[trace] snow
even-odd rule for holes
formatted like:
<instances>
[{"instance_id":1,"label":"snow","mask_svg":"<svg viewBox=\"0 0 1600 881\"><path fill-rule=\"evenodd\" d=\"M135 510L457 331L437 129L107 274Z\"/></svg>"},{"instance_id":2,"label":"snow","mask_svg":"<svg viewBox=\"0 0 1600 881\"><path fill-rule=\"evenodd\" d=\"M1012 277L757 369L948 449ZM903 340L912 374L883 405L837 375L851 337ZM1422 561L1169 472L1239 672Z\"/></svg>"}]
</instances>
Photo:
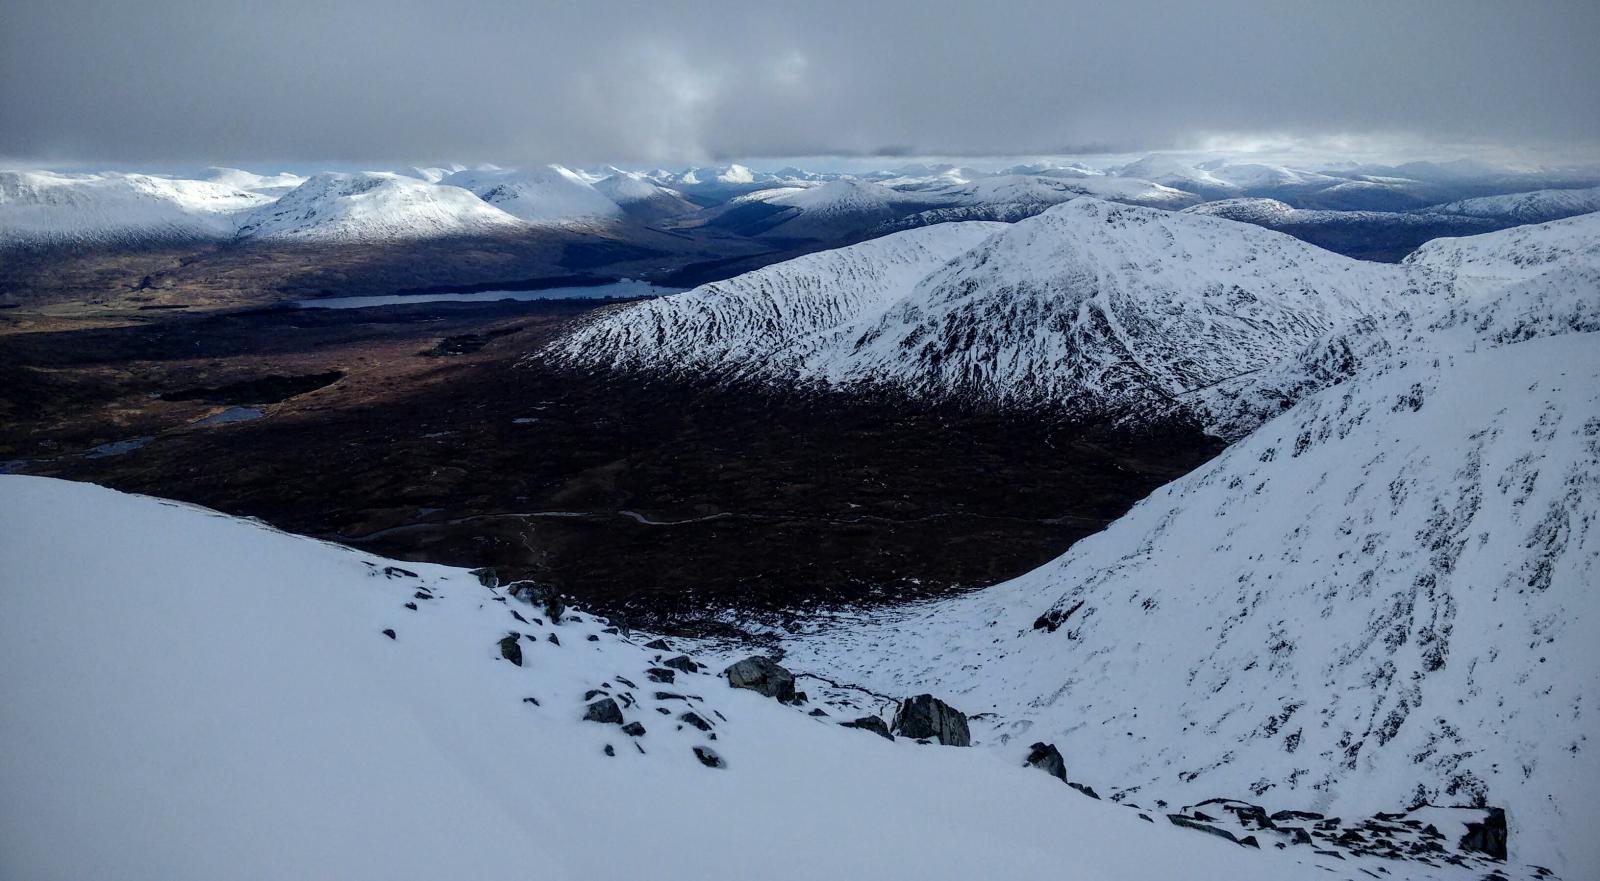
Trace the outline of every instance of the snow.
<instances>
[{"instance_id":1,"label":"snow","mask_svg":"<svg viewBox=\"0 0 1600 881\"><path fill-rule=\"evenodd\" d=\"M941 245L937 260L904 264L903 270L925 272L920 280L897 274L895 286L859 293L877 277L865 274L854 248L814 255L654 303L614 312L553 344L547 352L560 360L635 370L684 371L777 384L889 388L924 398L967 397L1019 406L1048 406L1086 418L1161 419L1190 411L1190 393L1277 363L1340 327L1437 293L1431 271L1353 261L1274 232L1228 221L1078 198L1010 226L985 226L983 239L918 239Z\"/></svg>"},{"instance_id":2,"label":"snow","mask_svg":"<svg viewBox=\"0 0 1600 881\"><path fill-rule=\"evenodd\" d=\"M492 235L518 232L526 227L525 223L459 187L428 182L393 173L367 172L353 174L331 173L314 175L298 188L246 215L237 232L240 239L318 241L386 241L460 235Z\"/></svg>"},{"instance_id":3,"label":"snow","mask_svg":"<svg viewBox=\"0 0 1600 881\"><path fill-rule=\"evenodd\" d=\"M890 742L728 686L719 676L681 673L673 686L648 684L642 671L660 657L582 613L558 627L513 619L542 615L450 567L387 561L196 508L43 478L0 476L0 558L7 560L0 600L0 740L0 847L10 876L34 879L306 878L375 879L535 876L542 878L808 878L826 877L1196 879L1246 881L1328 877L1326 869L1283 852L1251 850L1081 796L1052 778L988 751ZM580 721L584 691L602 684L640 697L624 714L649 729L635 743L613 726ZM717 739L647 709L657 703L712 718ZM500 660L497 640L521 631L522 667ZM695 744L714 748L728 767L703 768L690 751ZM648 696L658 688L700 698L661 701Z\"/></svg>"},{"instance_id":4,"label":"snow","mask_svg":"<svg viewBox=\"0 0 1600 881\"><path fill-rule=\"evenodd\" d=\"M1468 199L1431 207L1427 210L1438 213L1511 220L1521 223L1538 223L1576 215L1600 211L1600 186L1580 189L1552 189Z\"/></svg>"},{"instance_id":5,"label":"snow","mask_svg":"<svg viewBox=\"0 0 1600 881\"><path fill-rule=\"evenodd\" d=\"M223 167L213 167L207 170L204 179L233 189L257 193L273 197L280 196L305 182L306 177L287 172L282 172L275 174L261 174L240 169Z\"/></svg>"},{"instance_id":6,"label":"snow","mask_svg":"<svg viewBox=\"0 0 1600 881\"><path fill-rule=\"evenodd\" d=\"M221 183L109 172L96 174L65 174L43 171L0 171L0 246L139 243L179 240L223 239L233 235L241 214L271 201L268 197Z\"/></svg>"},{"instance_id":7,"label":"snow","mask_svg":"<svg viewBox=\"0 0 1600 881\"><path fill-rule=\"evenodd\" d=\"M445 178L441 183L465 188L476 194L489 204L526 222L539 225L611 221L620 217L621 210L618 205L574 172L557 165L509 171L505 170L462 171Z\"/></svg>"},{"instance_id":8,"label":"snow","mask_svg":"<svg viewBox=\"0 0 1600 881\"><path fill-rule=\"evenodd\" d=\"M1510 811L1514 861L1549 865L1570 877L1596 877L1600 856L1588 831L1600 805L1591 783L1600 773L1587 712L1600 698L1600 660L1591 637L1600 622L1600 533L1600 334L1572 334L1429 359L1400 356L1308 399L1201 469L1152 495L1121 520L1035 572L985 591L874 621L854 621L784 643L797 669L822 669L882 691L931 686L958 706L999 716L981 738L1011 756L1035 740L1053 741L1065 752L1070 772L1101 790L1178 803L1221 794L1344 816L1404 808L1420 795L1436 803L1466 803L1478 797ZM1032 628L1051 609L1062 618L1055 632Z\"/></svg>"}]
</instances>

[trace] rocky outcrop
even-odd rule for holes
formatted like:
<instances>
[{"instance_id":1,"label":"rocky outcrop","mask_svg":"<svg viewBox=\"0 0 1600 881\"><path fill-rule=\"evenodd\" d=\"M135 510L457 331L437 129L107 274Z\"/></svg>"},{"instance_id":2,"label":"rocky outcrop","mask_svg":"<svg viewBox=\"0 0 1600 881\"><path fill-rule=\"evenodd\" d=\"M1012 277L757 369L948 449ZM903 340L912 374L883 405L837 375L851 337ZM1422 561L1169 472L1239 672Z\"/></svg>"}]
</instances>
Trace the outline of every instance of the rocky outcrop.
<instances>
[{"instance_id":1,"label":"rocky outcrop","mask_svg":"<svg viewBox=\"0 0 1600 881\"><path fill-rule=\"evenodd\" d=\"M795 701L795 678L791 672L765 656L751 656L728 667L724 672L732 687L749 689L787 704Z\"/></svg>"},{"instance_id":2,"label":"rocky outcrop","mask_svg":"<svg viewBox=\"0 0 1600 881\"><path fill-rule=\"evenodd\" d=\"M540 585L531 581L518 581L509 585L507 589L510 596L530 604L541 607L552 624L559 624L566 609L564 601L556 589L547 585Z\"/></svg>"},{"instance_id":3,"label":"rocky outcrop","mask_svg":"<svg viewBox=\"0 0 1600 881\"><path fill-rule=\"evenodd\" d=\"M905 699L896 713L892 733L918 740L934 740L944 745L970 747L970 734L966 715L928 693Z\"/></svg>"},{"instance_id":4,"label":"rocky outcrop","mask_svg":"<svg viewBox=\"0 0 1600 881\"><path fill-rule=\"evenodd\" d=\"M583 717L584 720L601 723L622 725L624 721L623 715L614 699L608 697L594 701L587 706Z\"/></svg>"},{"instance_id":5,"label":"rocky outcrop","mask_svg":"<svg viewBox=\"0 0 1600 881\"><path fill-rule=\"evenodd\" d=\"M519 667L523 665L523 655L520 646L520 635L516 633L511 633L501 639L498 644L502 657Z\"/></svg>"},{"instance_id":6,"label":"rocky outcrop","mask_svg":"<svg viewBox=\"0 0 1600 881\"><path fill-rule=\"evenodd\" d=\"M1025 765L1036 768L1059 779L1063 782L1067 782L1067 778L1064 759L1059 751L1054 745L1036 741L1030 748L1030 752L1025 761Z\"/></svg>"},{"instance_id":7,"label":"rocky outcrop","mask_svg":"<svg viewBox=\"0 0 1600 881\"><path fill-rule=\"evenodd\" d=\"M856 728L869 731L890 740L894 739L887 725L880 716L868 715L850 721L839 723L843 727Z\"/></svg>"}]
</instances>

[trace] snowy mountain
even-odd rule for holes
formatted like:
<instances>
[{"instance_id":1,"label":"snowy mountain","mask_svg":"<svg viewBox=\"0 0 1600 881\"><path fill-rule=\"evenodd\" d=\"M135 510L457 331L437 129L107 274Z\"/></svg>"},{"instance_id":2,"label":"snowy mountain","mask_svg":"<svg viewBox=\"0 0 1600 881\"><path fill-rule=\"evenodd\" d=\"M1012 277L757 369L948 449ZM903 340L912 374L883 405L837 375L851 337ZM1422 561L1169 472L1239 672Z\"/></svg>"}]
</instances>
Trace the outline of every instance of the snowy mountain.
<instances>
[{"instance_id":1,"label":"snowy mountain","mask_svg":"<svg viewBox=\"0 0 1600 881\"><path fill-rule=\"evenodd\" d=\"M1569 878L1597 876L1600 850L1590 832L1600 799L1588 782L1600 774L1587 711L1600 697L1600 661L1590 638L1600 621L1600 439L1600 221L1574 220L1429 245L1411 261L1453 273L1454 287L1420 309L1360 323L1290 363L1305 368L1318 350L1341 353L1318 382L1305 382L1303 399L1198 471L1158 491L1109 528L1033 573L984 591L893 614L854 616L783 641L788 663L890 693L910 682L938 684L957 704L994 715L974 737L1013 755L1038 739L1056 743L1084 780L1114 799L1182 803L1223 794L1284 808L1347 816L1424 802L1492 804L1508 810L1513 860L1549 866Z\"/></svg>"},{"instance_id":2,"label":"snowy mountain","mask_svg":"<svg viewBox=\"0 0 1600 881\"><path fill-rule=\"evenodd\" d=\"M1502 224L1484 218L1432 212L1339 211L1296 208L1276 199L1258 198L1235 198L1204 203L1185 209L1188 213L1225 218L1283 232L1305 241L1350 257L1396 262L1423 243L1439 237L1471 235L1496 229Z\"/></svg>"},{"instance_id":3,"label":"snowy mountain","mask_svg":"<svg viewBox=\"0 0 1600 881\"><path fill-rule=\"evenodd\" d=\"M430 183L393 173L366 172L355 174L318 174L274 202L250 212L239 226L238 237L247 240L280 240L361 242L402 240L445 236L505 234L525 229L525 223L460 187Z\"/></svg>"},{"instance_id":4,"label":"snowy mountain","mask_svg":"<svg viewBox=\"0 0 1600 881\"><path fill-rule=\"evenodd\" d=\"M1365 878L1377 869L1415 869L1406 878L1469 881L1484 869L1329 857L1307 849L1251 848L1084 795L1009 755L882 737L836 724L861 714L845 703L786 704L730 685L714 657L676 657L581 611L550 612L463 569L389 561L196 508L49 479L0 475L0 558L6 559L6 589L0 593L0 735L8 746L0 755L0 843L9 876L21 878L445 878L534 874L541 878L1061 878L1062 871L1111 880L1281 881L1297 878Z\"/></svg>"},{"instance_id":5,"label":"snowy mountain","mask_svg":"<svg viewBox=\"0 0 1600 881\"><path fill-rule=\"evenodd\" d=\"M255 193L276 198L305 182L306 177L287 172L266 175L234 168L213 167L208 169L203 179L232 189Z\"/></svg>"},{"instance_id":6,"label":"snowy mountain","mask_svg":"<svg viewBox=\"0 0 1600 881\"><path fill-rule=\"evenodd\" d=\"M879 228L878 232L887 232L945 222L972 220L1014 222L1037 214L1056 204L1086 196L1120 203L1179 210L1198 201L1195 195L1146 181L1116 177L1053 177L1034 175L1000 175L980 179L971 183L918 191L917 196L943 205L897 219Z\"/></svg>"},{"instance_id":7,"label":"snowy mountain","mask_svg":"<svg viewBox=\"0 0 1600 881\"><path fill-rule=\"evenodd\" d=\"M1556 189L1474 198L1433 206L1427 210L1435 213L1508 220L1518 223L1539 223L1592 212L1600 211L1600 186L1582 189Z\"/></svg>"},{"instance_id":8,"label":"snowy mountain","mask_svg":"<svg viewBox=\"0 0 1600 881\"><path fill-rule=\"evenodd\" d=\"M1022 407L1046 407L1087 420L1158 420L1200 415L1188 397L1194 392L1270 366L1339 328L1436 292L1429 271L1351 261L1280 234L1233 222L1079 198L1011 226L986 227L965 253L949 249L914 284L897 286L892 302L879 291L863 297L851 248L768 267L752 283L762 294L755 301L738 294L746 277L609 313L554 344L546 353L571 363L660 372L688 371L718 379L804 386L892 389L918 398L957 398ZM797 334L782 327L798 301L829 324L808 320Z\"/></svg>"},{"instance_id":9,"label":"snowy mountain","mask_svg":"<svg viewBox=\"0 0 1600 881\"><path fill-rule=\"evenodd\" d=\"M1204 168L1189 164L1173 157L1160 154L1153 154L1128 164L1110 170L1116 175L1146 180L1208 198L1223 198L1240 194L1242 187Z\"/></svg>"},{"instance_id":10,"label":"snowy mountain","mask_svg":"<svg viewBox=\"0 0 1600 881\"><path fill-rule=\"evenodd\" d=\"M929 272L1004 228L1001 224L952 223L886 236L844 248L804 256L678 294L599 314L576 332L558 341L544 355L567 363L698 376L708 374L728 379L768 381L779 371L798 379L799 363L811 354L825 352L853 334L852 329L907 295Z\"/></svg>"},{"instance_id":11,"label":"snowy mountain","mask_svg":"<svg viewBox=\"0 0 1600 881\"><path fill-rule=\"evenodd\" d=\"M680 192L658 184L645 175L613 168L613 173L592 184L597 191L618 205L631 218L648 223L692 213L701 207L690 201Z\"/></svg>"},{"instance_id":12,"label":"snowy mountain","mask_svg":"<svg viewBox=\"0 0 1600 881\"><path fill-rule=\"evenodd\" d=\"M607 222L620 219L623 210L617 204L575 173L561 166L550 165L518 170L468 170L454 173L442 180L442 184L465 188L496 208L525 222L538 225Z\"/></svg>"},{"instance_id":13,"label":"snowy mountain","mask_svg":"<svg viewBox=\"0 0 1600 881\"><path fill-rule=\"evenodd\" d=\"M87 245L144 245L164 242L226 239L233 235L241 216L251 209L271 202L269 197L221 183L122 173L80 174L22 171L0 171L0 247Z\"/></svg>"}]
</instances>

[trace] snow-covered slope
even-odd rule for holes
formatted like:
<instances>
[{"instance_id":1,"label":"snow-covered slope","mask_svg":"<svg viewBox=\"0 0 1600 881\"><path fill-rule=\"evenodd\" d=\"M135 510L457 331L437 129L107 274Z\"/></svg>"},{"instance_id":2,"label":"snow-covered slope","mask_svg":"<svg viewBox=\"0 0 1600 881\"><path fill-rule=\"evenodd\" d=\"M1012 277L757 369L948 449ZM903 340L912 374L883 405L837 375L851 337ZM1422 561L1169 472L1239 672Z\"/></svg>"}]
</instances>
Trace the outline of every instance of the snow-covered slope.
<instances>
[{"instance_id":1,"label":"snow-covered slope","mask_svg":"<svg viewBox=\"0 0 1600 881\"><path fill-rule=\"evenodd\" d=\"M612 313L558 342L548 351L570 362L662 371L695 370L720 378L833 386L890 388L929 399L956 396L992 403L1052 407L1087 419L1151 419L1185 414L1192 392L1275 363L1341 326L1394 309L1433 290L1426 271L1351 261L1283 235L1228 221L1113 204L1082 197L1010 226L898 293L895 302L855 297L854 262L825 253L760 270L760 301L734 295L740 279ZM795 300L830 303L794 333L783 326ZM663 325L659 310L671 310L672 322ZM839 268L820 274L817 267L837 262Z\"/></svg>"},{"instance_id":2,"label":"snow-covered slope","mask_svg":"<svg viewBox=\"0 0 1600 881\"><path fill-rule=\"evenodd\" d=\"M677 191L660 185L645 175L612 168L613 173L593 183L594 188L619 206L630 216L646 222L684 215L696 211L700 208Z\"/></svg>"},{"instance_id":3,"label":"snow-covered slope","mask_svg":"<svg viewBox=\"0 0 1600 881\"><path fill-rule=\"evenodd\" d=\"M271 201L269 197L222 183L175 179L139 174L62 174L50 172L0 171L0 247L50 245L137 245L169 241L222 239L233 235L242 213Z\"/></svg>"},{"instance_id":4,"label":"snow-covered slope","mask_svg":"<svg viewBox=\"0 0 1600 881\"><path fill-rule=\"evenodd\" d=\"M875 620L854 620L784 643L793 667L822 670L885 692L931 682L964 710L996 714L977 736L1000 751L1019 755L1033 740L1053 741L1085 783L1133 800L1183 803L1218 795L1345 816L1395 809L1420 801L1501 805L1509 812L1513 860L1550 866L1571 879L1600 876L1600 850L1591 832L1600 810L1600 751L1591 714L1600 696L1600 592L1600 333L1569 333L1496 347L1458 324L1420 346L1367 366L1346 382L1314 394L1198 471L1158 491L1111 527L1033 573L985 591Z\"/></svg>"},{"instance_id":5,"label":"snow-covered slope","mask_svg":"<svg viewBox=\"0 0 1600 881\"><path fill-rule=\"evenodd\" d=\"M1510 220L1520 223L1539 223L1592 212L1600 211L1600 186L1583 189L1552 189L1468 199L1435 206L1427 210L1437 213Z\"/></svg>"},{"instance_id":6,"label":"snow-covered slope","mask_svg":"<svg viewBox=\"0 0 1600 881\"><path fill-rule=\"evenodd\" d=\"M307 179L303 176L287 172L272 174L261 174L240 169L224 167L212 167L206 171L205 180L234 189L257 193L275 198L297 187Z\"/></svg>"},{"instance_id":7,"label":"snow-covered slope","mask_svg":"<svg viewBox=\"0 0 1600 881\"><path fill-rule=\"evenodd\" d=\"M368 172L355 174L318 174L274 202L249 213L240 225L238 234L241 239L362 242L403 240L444 236L501 234L526 228L524 223L460 187L436 184L393 173Z\"/></svg>"},{"instance_id":8,"label":"snow-covered slope","mask_svg":"<svg viewBox=\"0 0 1600 881\"><path fill-rule=\"evenodd\" d=\"M807 255L675 295L658 298L596 315L577 332L557 341L543 355L568 363L699 376L707 374L737 380L767 381L781 374L798 380L799 363L810 353L830 351L860 325L903 297L931 271L1005 227L994 223L952 223L889 235L849 247Z\"/></svg>"},{"instance_id":9,"label":"snow-covered slope","mask_svg":"<svg viewBox=\"0 0 1600 881\"><path fill-rule=\"evenodd\" d=\"M11 879L412 879L481 877L596 878L1005 878L1242 881L1356 876L1356 866L1311 854L1251 849L1082 796L1056 779L986 751L887 740L728 685L719 675L660 667L665 656L579 612L559 623L463 570L384 560L195 508L51 479L0 476L0 742L0 862ZM637 732L583 718L590 688L612 697ZM1463 881L1476 876L1444 866L1423 876ZM724 767L703 766L694 749L709 750ZM521 665L502 659L508 635ZM671 684L651 681L650 668L675 676Z\"/></svg>"},{"instance_id":10,"label":"snow-covered slope","mask_svg":"<svg viewBox=\"0 0 1600 881\"><path fill-rule=\"evenodd\" d=\"M467 189L494 207L526 222L536 224L551 224L613 221L623 214L618 205L574 172L556 165L517 170L468 170L455 173L443 179L441 183Z\"/></svg>"},{"instance_id":11,"label":"snow-covered slope","mask_svg":"<svg viewBox=\"0 0 1600 881\"><path fill-rule=\"evenodd\" d=\"M1247 197L1207 202L1185 209L1189 213L1220 217L1274 229L1347 256L1396 262L1425 242L1438 237L1471 235L1501 228L1504 223L1480 217L1426 212L1346 211L1295 208L1277 199Z\"/></svg>"}]
</instances>

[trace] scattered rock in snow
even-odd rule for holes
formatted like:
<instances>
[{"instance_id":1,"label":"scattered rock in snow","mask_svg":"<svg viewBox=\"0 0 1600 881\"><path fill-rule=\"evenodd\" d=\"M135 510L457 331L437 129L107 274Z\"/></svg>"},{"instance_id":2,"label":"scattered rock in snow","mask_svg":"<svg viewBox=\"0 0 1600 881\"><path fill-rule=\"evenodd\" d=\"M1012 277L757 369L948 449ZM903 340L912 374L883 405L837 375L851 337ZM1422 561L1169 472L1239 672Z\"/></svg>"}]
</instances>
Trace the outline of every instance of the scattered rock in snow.
<instances>
[{"instance_id":1,"label":"scattered rock in snow","mask_svg":"<svg viewBox=\"0 0 1600 881\"><path fill-rule=\"evenodd\" d=\"M1037 768L1066 783L1067 779L1064 758L1054 745L1036 741L1030 748L1030 752L1025 761L1025 765Z\"/></svg>"},{"instance_id":2,"label":"scattered rock in snow","mask_svg":"<svg viewBox=\"0 0 1600 881\"><path fill-rule=\"evenodd\" d=\"M676 674L673 670L657 667L647 668L646 675L650 680L659 683L674 683Z\"/></svg>"},{"instance_id":3,"label":"scattered rock in snow","mask_svg":"<svg viewBox=\"0 0 1600 881\"><path fill-rule=\"evenodd\" d=\"M385 629L381 632L392 640L396 640L396 632L392 629Z\"/></svg>"},{"instance_id":4,"label":"scattered rock in snow","mask_svg":"<svg viewBox=\"0 0 1600 881\"><path fill-rule=\"evenodd\" d=\"M681 714L678 719L702 731L710 731L712 726L707 720L692 711Z\"/></svg>"},{"instance_id":5,"label":"scattered rock in snow","mask_svg":"<svg viewBox=\"0 0 1600 881\"><path fill-rule=\"evenodd\" d=\"M621 725L625 721L615 700L608 698L603 698L587 705L583 719L587 721Z\"/></svg>"},{"instance_id":6,"label":"scattered rock in snow","mask_svg":"<svg viewBox=\"0 0 1600 881\"><path fill-rule=\"evenodd\" d=\"M895 739L883 719L875 715L868 715L849 721L840 723L842 727L856 728L869 731L890 740Z\"/></svg>"},{"instance_id":7,"label":"scattered rock in snow","mask_svg":"<svg viewBox=\"0 0 1600 881\"><path fill-rule=\"evenodd\" d=\"M665 639L658 638L646 643L643 647L649 649L663 651L670 651L672 647Z\"/></svg>"},{"instance_id":8,"label":"scattered rock in snow","mask_svg":"<svg viewBox=\"0 0 1600 881\"><path fill-rule=\"evenodd\" d=\"M615 757L615 751L613 746L609 744L604 746L603 752L606 756L611 757Z\"/></svg>"},{"instance_id":9,"label":"scattered rock in snow","mask_svg":"<svg viewBox=\"0 0 1600 881\"><path fill-rule=\"evenodd\" d=\"M599 642L599 635L591 633L586 636L587 641L595 642Z\"/></svg>"},{"instance_id":10,"label":"scattered rock in snow","mask_svg":"<svg viewBox=\"0 0 1600 881\"><path fill-rule=\"evenodd\" d=\"M408 609L415 611L419 609L415 602L408 602L403 605Z\"/></svg>"},{"instance_id":11,"label":"scattered rock in snow","mask_svg":"<svg viewBox=\"0 0 1600 881\"><path fill-rule=\"evenodd\" d=\"M1483 809L1484 813L1483 819L1477 822L1469 821L1465 823L1467 834L1460 839L1459 845L1462 849L1484 853L1497 860L1505 860L1507 856L1507 829L1504 809L1491 807Z\"/></svg>"},{"instance_id":12,"label":"scattered rock in snow","mask_svg":"<svg viewBox=\"0 0 1600 881\"><path fill-rule=\"evenodd\" d=\"M713 768L723 768L727 765L716 752L707 747L697 745L693 747L693 752L696 757L703 765Z\"/></svg>"},{"instance_id":13,"label":"scattered rock in snow","mask_svg":"<svg viewBox=\"0 0 1600 881\"><path fill-rule=\"evenodd\" d=\"M559 625L566 607L559 593L554 587L541 585L531 581L517 581L508 586L508 593L515 598L533 605L541 606L552 623Z\"/></svg>"},{"instance_id":14,"label":"scattered rock in snow","mask_svg":"<svg viewBox=\"0 0 1600 881\"><path fill-rule=\"evenodd\" d=\"M636 721L622 726L622 731L632 737L639 737L645 734L646 730L641 723Z\"/></svg>"},{"instance_id":15,"label":"scattered rock in snow","mask_svg":"<svg viewBox=\"0 0 1600 881\"><path fill-rule=\"evenodd\" d=\"M391 578L403 577L418 578L417 573L395 566L385 566L382 571L387 576Z\"/></svg>"},{"instance_id":16,"label":"scattered rock in snow","mask_svg":"<svg viewBox=\"0 0 1600 881\"><path fill-rule=\"evenodd\" d=\"M1094 789L1088 785L1070 781L1067 781L1068 785L1089 797L1097 800L1101 798Z\"/></svg>"},{"instance_id":17,"label":"scattered rock in snow","mask_svg":"<svg viewBox=\"0 0 1600 881\"><path fill-rule=\"evenodd\" d=\"M531 696L522 698L522 702L531 704L535 706L540 706L540 702L535 698Z\"/></svg>"},{"instance_id":18,"label":"scattered rock in snow","mask_svg":"<svg viewBox=\"0 0 1600 881\"><path fill-rule=\"evenodd\" d=\"M499 584L499 580L497 572L493 567L482 567L476 569L470 570L469 574L474 575L479 581L482 586L489 588L496 588Z\"/></svg>"},{"instance_id":19,"label":"scattered rock in snow","mask_svg":"<svg viewBox=\"0 0 1600 881\"><path fill-rule=\"evenodd\" d=\"M905 699L897 711L892 729L893 733L914 739L932 739L949 746L970 746L970 734L965 714L956 710L929 693Z\"/></svg>"},{"instance_id":20,"label":"scattered rock in snow","mask_svg":"<svg viewBox=\"0 0 1600 881\"><path fill-rule=\"evenodd\" d=\"M547 639L550 643L559 647L560 643L559 639L554 632L547 634Z\"/></svg>"},{"instance_id":21,"label":"scattered rock in snow","mask_svg":"<svg viewBox=\"0 0 1600 881\"><path fill-rule=\"evenodd\" d=\"M1168 819L1175 825L1194 829L1208 833L1235 843L1243 845L1244 841L1225 829L1209 824L1198 819L1180 814L1169 814ZM1252 846L1257 846L1254 839L1250 838Z\"/></svg>"},{"instance_id":22,"label":"scattered rock in snow","mask_svg":"<svg viewBox=\"0 0 1600 881\"><path fill-rule=\"evenodd\" d=\"M519 643L520 635L516 633L511 633L499 640L499 646L502 657L520 668L523 664L523 655Z\"/></svg>"},{"instance_id":23,"label":"scattered rock in snow","mask_svg":"<svg viewBox=\"0 0 1600 881\"><path fill-rule=\"evenodd\" d=\"M775 698L782 702L792 702L795 697L795 680L792 673L765 656L750 656L728 667L724 672L732 687L754 690L766 696Z\"/></svg>"},{"instance_id":24,"label":"scattered rock in snow","mask_svg":"<svg viewBox=\"0 0 1600 881\"><path fill-rule=\"evenodd\" d=\"M684 672L693 673L698 670L699 665L686 655L681 655L662 662L663 666L680 670Z\"/></svg>"},{"instance_id":25,"label":"scattered rock in snow","mask_svg":"<svg viewBox=\"0 0 1600 881\"><path fill-rule=\"evenodd\" d=\"M808 715L815 717L823 717L828 715L825 711L820 708L813 708Z\"/></svg>"}]
</instances>

